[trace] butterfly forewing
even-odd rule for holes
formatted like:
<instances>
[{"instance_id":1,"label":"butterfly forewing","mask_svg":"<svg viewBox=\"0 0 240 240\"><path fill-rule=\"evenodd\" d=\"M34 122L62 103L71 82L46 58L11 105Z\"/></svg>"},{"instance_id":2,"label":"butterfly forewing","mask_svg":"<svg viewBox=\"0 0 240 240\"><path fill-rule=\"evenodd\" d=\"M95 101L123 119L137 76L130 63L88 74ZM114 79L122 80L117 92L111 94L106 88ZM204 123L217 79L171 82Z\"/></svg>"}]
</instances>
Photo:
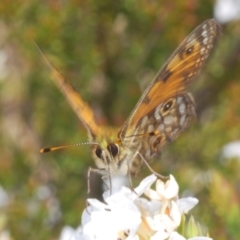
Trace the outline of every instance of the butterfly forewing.
<instances>
[{"instance_id":1,"label":"butterfly forewing","mask_svg":"<svg viewBox=\"0 0 240 240\"><path fill-rule=\"evenodd\" d=\"M170 57L163 66L143 94L129 118L123 126L119 133L120 138L131 135L141 120L159 106L159 104L164 102L170 98L179 94L180 93L185 91L187 84L193 80L200 71L207 59L220 33L220 27L215 20L211 19L204 22L195 29L181 44Z\"/></svg>"},{"instance_id":2,"label":"butterfly forewing","mask_svg":"<svg viewBox=\"0 0 240 240\"><path fill-rule=\"evenodd\" d=\"M93 112L86 102L84 102L82 98L72 85L68 82L62 74L58 72L46 58L43 54L46 61L52 70L52 78L63 94L66 98L68 102L87 130L88 131L89 141L93 141L99 133L99 128L96 123L94 119L94 115Z\"/></svg>"},{"instance_id":3,"label":"butterfly forewing","mask_svg":"<svg viewBox=\"0 0 240 240\"><path fill-rule=\"evenodd\" d=\"M207 59L220 33L220 27L216 21L212 19L204 22L195 29L181 44L170 57L163 66L143 94L132 113L119 132L119 136L128 146L130 142L138 146L138 150L145 159L148 160L157 155L165 144L172 141L189 125L190 121L195 115L195 110L194 101L191 96L186 91L187 86L199 73ZM133 162L133 168L136 169L138 164ZM143 133L142 137L138 135Z\"/></svg>"}]
</instances>

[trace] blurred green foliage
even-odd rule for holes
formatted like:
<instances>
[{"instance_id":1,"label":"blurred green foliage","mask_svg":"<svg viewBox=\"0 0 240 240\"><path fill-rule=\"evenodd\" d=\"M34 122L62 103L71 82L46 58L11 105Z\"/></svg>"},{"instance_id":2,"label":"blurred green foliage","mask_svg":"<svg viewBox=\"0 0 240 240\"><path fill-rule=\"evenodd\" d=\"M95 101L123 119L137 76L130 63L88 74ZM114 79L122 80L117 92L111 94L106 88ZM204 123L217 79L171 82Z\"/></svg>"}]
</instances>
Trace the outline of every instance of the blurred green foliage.
<instances>
[{"instance_id":1,"label":"blurred green foliage","mask_svg":"<svg viewBox=\"0 0 240 240\"><path fill-rule=\"evenodd\" d=\"M46 1L17 1L2 1L0 8L0 61L2 65L0 73L1 108L0 161L0 184L8 194L10 203L0 208L0 232L6 229L10 232L12 239L58 239L61 230L64 225L78 226L87 195L87 171L89 166L94 166L88 147L82 146L43 155L39 153L39 148L68 143L83 142L87 140L86 131L50 79L50 71L33 42L33 39L53 63L72 83L94 110L99 123L121 126L132 110L144 89L167 58L186 36L199 24L212 16L214 1L154 1L146 0L98 1L94 0ZM226 143L240 139L240 74L239 70L240 34L240 22L233 22L223 27L223 34L216 51L199 79L193 84L192 89L197 105L198 116L196 122L176 142L165 148L162 155L152 165L155 170L163 174L174 174L182 190L187 189L183 194L195 195L201 202L193 213L195 218L208 228L211 237L220 240L240 238L240 199L239 195L240 173L240 160L225 160L220 158L222 148ZM144 169L136 182L149 173L148 169Z\"/></svg>"}]
</instances>

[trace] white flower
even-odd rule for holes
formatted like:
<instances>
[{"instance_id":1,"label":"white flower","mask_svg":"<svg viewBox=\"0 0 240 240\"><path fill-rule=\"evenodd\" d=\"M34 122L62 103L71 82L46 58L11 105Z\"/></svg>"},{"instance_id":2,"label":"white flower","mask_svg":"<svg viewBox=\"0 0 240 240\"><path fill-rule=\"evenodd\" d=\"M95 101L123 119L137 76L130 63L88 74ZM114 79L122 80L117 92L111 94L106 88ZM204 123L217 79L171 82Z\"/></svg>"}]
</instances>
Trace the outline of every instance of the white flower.
<instances>
[{"instance_id":1,"label":"white flower","mask_svg":"<svg viewBox=\"0 0 240 240\"><path fill-rule=\"evenodd\" d=\"M179 189L178 185L175 179L171 174L170 176L170 178L165 184L162 180L158 179L156 183L156 191L152 190L149 188L145 191L145 195L152 199L163 200L170 200L178 197L178 193Z\"/></svg>"},{"instance_id":2,"label":"white flower","mask_svg":"<svg viewBox=\"0 0 240 240\"><path fill-rule=\"evenodd\" d=\"M135 193L131 192L131 190L123 187L120 191L108 197L105 196L105 200L107 204L102 203L97 200L93 199L88 199L88 202L90 205L86 210L83 216L82 222L83 224L83 235L87 239L121 239L124 237L130 239L137 239L136 232L141 222L141 216L140 212L137 207L133 202L132 199ZM126 197L130 195L130 198Z\"/></svg>"},{"instance_id":3,"label":"white flower","mask_svg":"<svg viewBox=\"0 0 240 240\"><path fill-rule=\"evenodd\" d=\"M111 195L109 190L103 194L105 204L95 199L88 199L87 201L89 205L84 211L82 215L82 225L80 229L75 232L70 240L141 240L149 239L152 240L163 240L167 239L174 240L184 240L185 238L176 232L177 229L180 224L182 215L186 213L198 203L198 200L194 198L188 198L178 199L178 194L179 188L175 179L171 174L169 180L165 183L162 181L157 179L155 175L151 175L143 180L138 187L133 190L123 187L118 191ZM200 237L196 237L188 240L210 240L210 238ZM156 182L156 190L149 189L154 182ZM143 193L151 200L141 197Z\"/></svg>"},{"instance_id":4,"label":"white flower","mask_svg":"<svg viewBox=\"0 0 240 240\"><path fill-rule=\"evenodd\" d=\"M186 197L188 198L184 198L176 200L178 206L181 213L181 214L185 214L189 212L191 209L197 205L199 201L198 200L198 199L191 197Z\"/></svg>"},{"instance_id":5,"label":"white flower","mask_svg":"<svg viewBox=\"0 0 240 240\"><path fill-rule=\"evenodd\" d=\"M225 160L229 160L235 158L239 160L240 160L240 141L235 141L231 142L227 144L222 148L222 152L221 157L220 159L221 163L225 164L228 162Z\"/></svg>"},{"instance_id":6,"label":"white flower","mask_svg":"<svg viewBox=\"0 0 240 240\"><path fill-rule=\"evenodd\" d=\"M148 226L148 227L153 233L151 239L165 239L170 236L170 233L176 229L180 225L181 219L181 214L177 204L173 199L178 199L178 192L179 188L177 183L172 175L170 175L170 179L165 183L159 179L157 180L156 185L156 191L149 188L145 190L145 194L152 200L148 204L145 200L139 199L138 205L142 212L142 216L144 221Z\"/></svg>"},{"instance_id":7,"label":"white flower","mask_svg":"<svg viewBox=\"0 0 240 240\"><path fill-rule=\"evenodd\" d=\"M240 0L217 0L214 7L214 16L219 22L223 23L227 23L227 22L240 19Z\"/></svg>"},{"instance_id":8,"label":"white flower","mask_svg":"<svg viewBox=\"0 0 240 240\"><path fill-rule=\"evenodd\" d=\"M1 185L0 186L0 208L3 207L4 207L8 205L10 201L9 197L7 193Z\"/></svg>"},{"instance_id":9,"label":"white flower","mask_svg":"<svg viewBox=\"0 0 240 240\"><path fill-rule=\"evenodd\" d=\"M65 240L70 239L75 232L75 231L72 227L68 226L66 226L62 229L61 234L59 240Z\"/></svg>"}]
</instances>

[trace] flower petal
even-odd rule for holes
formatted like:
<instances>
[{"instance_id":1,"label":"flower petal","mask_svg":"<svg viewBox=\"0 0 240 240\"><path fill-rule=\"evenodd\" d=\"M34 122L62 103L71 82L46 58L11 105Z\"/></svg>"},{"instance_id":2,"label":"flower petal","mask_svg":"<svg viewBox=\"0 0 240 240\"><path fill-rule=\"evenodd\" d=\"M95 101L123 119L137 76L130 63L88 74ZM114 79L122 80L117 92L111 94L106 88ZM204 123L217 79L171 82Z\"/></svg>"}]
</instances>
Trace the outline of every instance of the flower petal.
<instances>
[{"instance_id":1,"label":"flower petal","mask_svg":"<svg viewBox=\"0 0 240 240\"><path fill-rule=\"evenodd\" d=\"M158 180L156 184L156 190L159 196L164 199L171 199L176 198L178 197L179 187L175 179L172 175L170 175L170 179L166 182L164 187L163 189L162 182L163 181Z\"/></svg>"},{"instance_id":2,"label":"flower petal","mask_svg":"<svg viewBox=\"0 0 240 240\"><path fill-rule=\"evenodd\" d=\"M153 174L149 176L142 180L139 186L134 189L134 192L136 192L138 196L141 196L146 190L147 189L156 181L157 177Z\"/></svg>"},{"instance_id":3,"label":"flower petal","mask_svg":"<svg viewBox=\"0 0 240 240\"><path fill-rule=\"evenodd\" d=\"M176 232L172 232L170 236L169 240L186 240L183 236Z\"/></svg>"},{"instance_id":4,"label":"flower petal","mask_svg":"<svg viewBox=\"0 0 240 240\"><path fill-rule=\"evenodd\" d=\"M192 197L189 197L185 198L179 199L176 201L180 211L183 214L188 213L191 209L197 205L199 201L198 200L198 199Z\"/></svg>"},{"instance_id":5,"label":"flower petal","mask_svg":"<svg viewBox=\"0 0 240 240\"><path fill-rule=\"evenodd\" d=\"M187 239L190 240L214 240L212 238L201 236L196 236L198 237L194 237Z\"/></svg>"}]
</instances>

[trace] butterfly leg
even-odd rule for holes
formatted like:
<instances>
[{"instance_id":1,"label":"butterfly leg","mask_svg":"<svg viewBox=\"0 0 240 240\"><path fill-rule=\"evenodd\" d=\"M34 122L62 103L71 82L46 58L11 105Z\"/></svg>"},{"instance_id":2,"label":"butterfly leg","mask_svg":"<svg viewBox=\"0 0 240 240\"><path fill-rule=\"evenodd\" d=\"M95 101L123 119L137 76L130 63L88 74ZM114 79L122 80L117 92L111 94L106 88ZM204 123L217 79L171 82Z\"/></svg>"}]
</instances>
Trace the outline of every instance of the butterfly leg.
<instances>
[{"instance_id":1,"label":"butterfly leg","mask_svg":"<svg viewBox=\"0 0 240 240\"><path fill-rule=\"evenodd\" d=\"M137 194L134 189L133 185L132 180L131 172L128 170L128 175L127 173L128 176L129 184L131 188L132 191L137 195ZM130 168L130 162L128 162L128 169L131 169ZM133 160L136 156L135 154L133 157Z\"/></svg>"},{"instance_id":2,"label":"butterfly leg","mask_svg":"<svg viewBox=\"0 0 240 240\"><path fill-rule=\"evenodd\" d=\"M87 194L90 194L91 190L90 185L90 180L91 172L95 170L90 167L88 168L87 179L87 187L88 191L87 189Z\"/></svg>"},{"instance_id":3,"label":"butterfly leg","mask_svg":"<svg viewBox=\"0 0 240 240\"><path fill-rule=\"evenodd\" d=\"M134 155L135 158L138 154L144 163L153 174L159 178L163 180L169 180L169 177L168 176L164 176L160 174L153 170L146 160L138 150Z\"/></svg>"},{"instance_id":4,"label":"butterfly leg","mask_svg":"<svg viewBox=\"0 0 240 240\"><path fill-rule=\"evenodd\" d=\"M103 180L106 179L107 178L104 173L103 172L102 170L94 168L89 167L88 169L87 178L87 185L88 191L87 189L87 194L90 194L91 190L90 184L91 172L94 172L98 174L102 175L104 174L104 176L102 178ZM111 191L112 186L111 177L109 173L108 175L110 186L110 191ZM109 187L106 183L107 182L103 181L104 182L104 184L106 184L107 187L108 189Z\"/></svg>"},{"instance_id":5,"label":"butterfly leg","mask_svg":"<svg viewBox=\"0 0 240 240\"><path fill-rule=\"evenodd\" d=\"M103 175L102 178L103 182L106 187L106 189L110 190L110 196L112 193L112 180L111 176L110 171L105 171L104 169L104 171L100 169L94 168L89 167L87 177L88 181L87 182L88 189L87 194L90 194L91 190L90 183L91 172L94 172L98 174ZM109 184L105 181L108 179ZM107 172L108 174L105 173Z\"/></svg>"}]
</instances>

